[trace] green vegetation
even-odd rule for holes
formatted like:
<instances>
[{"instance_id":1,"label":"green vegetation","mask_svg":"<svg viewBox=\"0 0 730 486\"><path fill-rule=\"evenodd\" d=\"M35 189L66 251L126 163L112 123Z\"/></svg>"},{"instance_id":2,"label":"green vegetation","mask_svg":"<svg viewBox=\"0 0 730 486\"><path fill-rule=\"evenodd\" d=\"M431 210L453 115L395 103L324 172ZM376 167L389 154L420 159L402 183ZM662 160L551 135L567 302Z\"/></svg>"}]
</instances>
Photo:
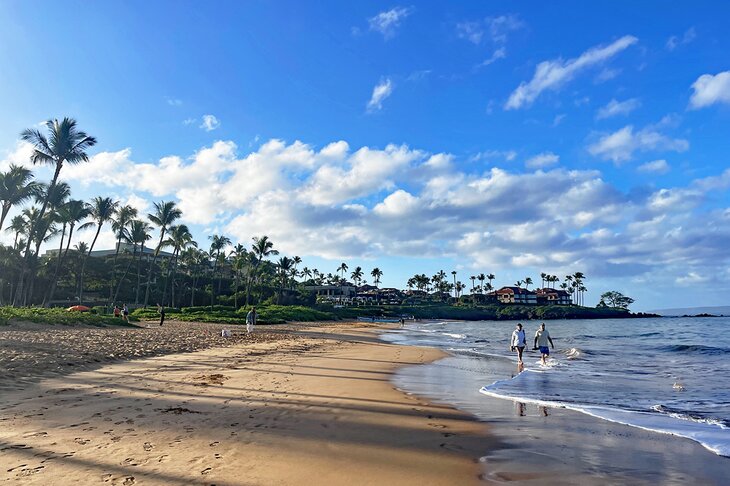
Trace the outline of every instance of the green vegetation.
<instances>
[{"instance_id":1,"label":"green vegetation","mask_svg":"<svg viewBox=\"0 0 730 486\"><path fill-rule=\"evenodd\" d=\"M54 325L76 325L81 324L95 326L127 326L121 318L115 318L112 316L98 314L93 312L83 312L67 311L64 309L55 308L51 309L41 308L24 308L0 307L0 325L7 325L12 321Z\"/></svg>"},{"instance_id":2,"label":"green vegetation","mask_svg":"<svg viewBox=\"0 0 730 486\"><path fill-rule=\"evenodd\" d=\"M225 306L215 306L213 310L208 306L177 309L166 309L167 318L181 321L219 323L244 325L249 308L242 307L236 311L233 307ZM310 322L336 320L338 316L330 312L325 312L305 306L292 306L270 305L257 307L258 319L258 324L276 324L293 321L302 322ZM158 319L159 315L156 309L150 308L145 309L141 308L132 312L133 316L140 319Z\"/></svg>"}]
</instances>

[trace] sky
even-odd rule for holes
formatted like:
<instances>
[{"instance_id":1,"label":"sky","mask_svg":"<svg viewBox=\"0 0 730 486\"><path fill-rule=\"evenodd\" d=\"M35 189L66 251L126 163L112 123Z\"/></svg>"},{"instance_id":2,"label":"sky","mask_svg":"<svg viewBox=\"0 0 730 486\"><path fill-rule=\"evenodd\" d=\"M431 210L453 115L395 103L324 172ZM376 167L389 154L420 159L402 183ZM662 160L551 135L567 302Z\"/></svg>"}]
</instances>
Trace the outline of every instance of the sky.
<instances>
[{"instance_id":1,"label":"sky","mask_svg":"<svg viewBox=\"0 0 730 486\"><path fill-rule=\"evenodd\" d=\"M586 273L586 303L594 305L603 291L618 290L636 299L635 309L727 304L730 287L730 72L729 3L719 2L608 1L372 2L145 2L139 1L69 2L1 0L0 5L0 171L12 163L29 164L30 147L18 141L21 131L51 118L72 117L98 141L89 163L64 168L60 177L72 185L74 199L111 195L147 214L155 201L176 200L200 246L209 247L208 236L216 232L248 246L253 236L268 235L283 254L300 256L308 267L334 273L339 263L383 270L382 285L404 287L410 275L454 270L469 287L472 274L495 273L495 285L510 285L528 276L539 284L541 271L561 276L578 271ZM112 248L115 236L104 230L96 247ZM38 168L38 179L50 180L50 170ZM80 231L78 239L89 242L94 235Z\"/></svg>"}]
</instances>

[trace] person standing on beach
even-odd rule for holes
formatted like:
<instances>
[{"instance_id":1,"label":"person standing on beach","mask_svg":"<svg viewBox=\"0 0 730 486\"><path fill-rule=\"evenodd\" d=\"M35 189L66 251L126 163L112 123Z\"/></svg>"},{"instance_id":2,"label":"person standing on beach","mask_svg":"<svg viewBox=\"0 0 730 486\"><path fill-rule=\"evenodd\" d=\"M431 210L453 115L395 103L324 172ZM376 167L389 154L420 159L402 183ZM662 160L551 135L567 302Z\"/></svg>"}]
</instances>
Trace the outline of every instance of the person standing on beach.
<instances>
[{"instance_id":1,"label":"person standing on beach","mask_svg":"<svg viewBox=\"0 0 730 486\"><path fill-rule=\"evenodd\" d=\"M257 316L256 309L257 308L253 307L252 308L247 314L246 319L246 325L247 333L252 333L253 329L256 324Z\"/></svg>"},{"instance_id":2,"label":"person standing on beach","mask_svg":"<svg viewBox=\"0 0 730 486\"><path fill-rule=\"evenodd\" d=\"M126 302L123 306L122 311L122 315L123 319L125 322L129 322L129 317L128 319L129 314L129 310L127 305Z\"/></svg>"},{"instance_id":3,"label":"person standing on beach","mask_svg":"<svg viewBox=\"0 0 730 486\"><path fill-rule=\"evenodd\" d=\"M157 306L159 315L160 315L160 321L159 326L162 326L164 322L165 316L165 310L163 306L161 306L158 302Z\"/></svg>"},{"instance_id":4,"label":"person standing on beach","mask_svg":"<svg viewBox=\"0 0 730 486\"><path fill-rule=\"evenodd\" d=\"M515 329L512 334L510 348L512 352L517 351L518 355L518 364L523 362L522 355L523 357L523 352L526 346L526 334L521 323L518 323Z\"/></svg>"},{"instance_id":5,"label":"person standing on beach","mask_svg":"<svg viewBox=\"0 0 730 486\"><path fill-rule=\"evenodd\" d=\"M539 348L541 355L541 361L544 366L547 362L547 358L549 357L550 351L548 344L554 349L554 345L549 333L546 328L545 323L542 323L540 327L537 331L535 335L534 344L534 350Z\"/></svg>"},{"instance_id":6,"label":"person standing on beach","mask_svg":"<svg viewBox=\"0 0 730 486\"><path fill-rule=\"evenodd\" d=\"M121 313L121 311L117 304L116 306L115 304L113 311L113 314L115 318L119 318Z\"/></svg>"}]
</instances>

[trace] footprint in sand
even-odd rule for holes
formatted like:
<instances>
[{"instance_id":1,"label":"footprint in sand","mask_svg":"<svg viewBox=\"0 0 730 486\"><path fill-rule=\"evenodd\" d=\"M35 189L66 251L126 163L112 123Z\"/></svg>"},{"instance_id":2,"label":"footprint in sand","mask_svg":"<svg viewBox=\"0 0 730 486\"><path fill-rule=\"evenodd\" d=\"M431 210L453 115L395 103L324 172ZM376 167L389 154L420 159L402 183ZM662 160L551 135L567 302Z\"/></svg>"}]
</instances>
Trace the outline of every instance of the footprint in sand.
<instances>
[{"instance_id":1,"label":"footprint in sand","mask_svg":"<svg viewBox=\"0 0 730 486\"><path fill-rule=\"evenodd\" d=\"M90 442L90 440L81 438L74 438L74 442L81 445L85 445Z\"/></svg>"},{"instance_id":2,"label":"footprint in sand","mask_svg":"<svg viewBox=\"0 0 730 486\"><path fill-rule=\"evenodd\" d=\"M209 444L210 447L214 447L218 445L220 443L217 441L215 441Z\"/></svg>"},{"instance_id":3,"label":"footprint in sand","mask_svg":"<svg viewBox=\"0 0 730 486\"><path fill-rule=\"evenodd\" d=\"M149 442L145 442L143 445L143 449L148 452L152 450L155 447Z\"/></svg>"},{"instance_id":4,"label":"footprint in sand","mask_svg":"<svg viewBox=\"0 0 730 486\"><path fill-rule=\"evenodd\" d=\"M208 467L201 471L202 476L203 475L206 475L210 473L212 470L212 468Z\"/></svg>"}]
</instances>

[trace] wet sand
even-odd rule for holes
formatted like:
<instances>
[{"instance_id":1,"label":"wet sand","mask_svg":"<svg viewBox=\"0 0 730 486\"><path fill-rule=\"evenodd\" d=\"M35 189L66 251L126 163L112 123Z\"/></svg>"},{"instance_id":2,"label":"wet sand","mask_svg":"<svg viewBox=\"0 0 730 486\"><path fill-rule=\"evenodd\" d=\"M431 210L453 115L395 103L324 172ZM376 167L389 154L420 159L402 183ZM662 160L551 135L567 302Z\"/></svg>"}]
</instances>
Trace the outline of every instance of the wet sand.
<instances>
[{"instance_id":1,"label":"wet sand","mask_svg":"<svg viewBox=\"0 0 730 486\"><path fill-rule=\"evenodd\" d=\"M231 485L314 484L322 485L367 484L427 485L480 483L481 467L477 460L485 451L498 449L498 443L489 437L486 425L449 406L436 405L394 389L389 380L397 367L431 361L442 356L437 350L384 344L365 325L318 326L295 336L282 331L257 339L185 354L173 354L106 365L93 370L48 378L20 389L1 393L0 403L0 480L15 484L201 484Z\"/></svg>"}]
</instances>

